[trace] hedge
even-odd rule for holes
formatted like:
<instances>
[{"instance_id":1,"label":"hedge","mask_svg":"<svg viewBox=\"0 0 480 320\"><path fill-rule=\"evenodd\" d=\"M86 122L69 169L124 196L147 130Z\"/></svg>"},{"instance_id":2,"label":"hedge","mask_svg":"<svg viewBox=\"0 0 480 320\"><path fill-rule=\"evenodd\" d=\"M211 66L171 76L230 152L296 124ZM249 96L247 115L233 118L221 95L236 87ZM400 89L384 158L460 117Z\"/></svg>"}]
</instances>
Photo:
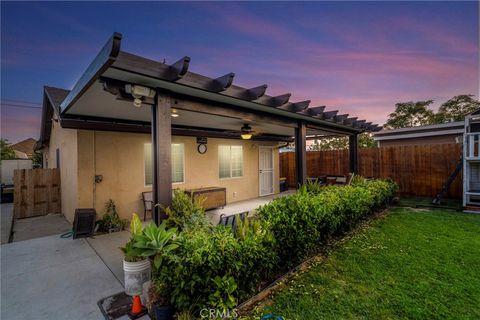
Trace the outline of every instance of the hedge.
<instances>
[{"instance_id":1,"label":"hedge","mask_svg":"<svg viewBox=\"0 0 480 320\"><path fill-rule=\"evenodd\" d=\"M297 264L307 256L317 251L324 241L334 234L352 226L358 219L383 206L393 197L397 189L396 184L386 180L375 180L342 187L332 186L318 188L317 185L305 185L296 193L290 196L279 198L261 207L257 210L261 220L273 234L277 244L276 251L279 258L286 266L290 267Z\"/></svg>"},{"instance_id":2,"label":"hedge","mask_svg":"<svg viewBox=\"0 0 480 320\"><path fill-rule=\"evenodd\" d=\"M234 233L230 227L214 226L198 222L198 214L194 215L197 223L177 227L184 230L178 233L176 241L179 248L163 257L162 266L154 272L155 283L161 283L172 304L179 310L198 310L205 307L228 309L257 291L275 276L280 274L320 249L330 236L352 226L358 219L386 205L395 194L397 187L394 182L382 180L364 182L362 181L350 186L340 187L336 186L322 187L315 185L306 185L292 195L276 199L257 209L257 219L239 226Z\"/></svg>"}]
</instances>

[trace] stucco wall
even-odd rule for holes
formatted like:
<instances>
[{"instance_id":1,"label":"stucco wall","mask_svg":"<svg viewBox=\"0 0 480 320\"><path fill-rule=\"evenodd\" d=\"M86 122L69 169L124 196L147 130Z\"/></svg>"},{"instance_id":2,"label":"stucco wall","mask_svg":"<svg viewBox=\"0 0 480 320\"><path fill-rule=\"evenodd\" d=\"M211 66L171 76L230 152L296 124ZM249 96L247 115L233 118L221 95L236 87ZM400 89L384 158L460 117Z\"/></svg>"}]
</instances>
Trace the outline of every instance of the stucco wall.
<instances>
[{"instance_id":1,"label":"stucco wall","mask_svg":"<svg viewBox=\"0 0 480 320\"><path fill-rule=\"evenodd\" d=\"M61 188L61 204L62 212L69 221L73 222L75 209L78 208L77 187L78 168L77 153L77 130L73 129L67 129L61 128L57 122L53 122L49 148L45 151L48 158L48 168L57 168L56 151L58 148L60 151L60 166Z\"/></svg>"},{"instance_id":2,"label":"stucco wall","mask_svg":"<svg viewBox=\"0 0 480 320\"><path fill-rule=\"evenodd\" d=\"M141 192L150 191L151 187L145 185L144 176L144 144L151 141L151 135L113 132L96 132L79 130L78 137L78 203L79 207L95 207L99 216L103 211L103 207L106 201L111 198L115 201L120 215L125 218L130 218L133 211L143 215L143 205L141 199ZM242 140L208 139L208 151L202 155L197 152L196 137L187 137L173 136L172 143L184 143L185 161L185 183L173 184L173 188L194 188L212 186L227 187L227 203L258 197L259 193L258 166L258 146L263 145L277 146L276 143L246 141ZM227 179L218 179L218 144L231 145L243 145L244 165L243 177ZM274 189L278 193L278 149L274 148ZM95 175L103 175L103 181L95 185L95 193L93 180Z\"/></svg>"}]
</instances>

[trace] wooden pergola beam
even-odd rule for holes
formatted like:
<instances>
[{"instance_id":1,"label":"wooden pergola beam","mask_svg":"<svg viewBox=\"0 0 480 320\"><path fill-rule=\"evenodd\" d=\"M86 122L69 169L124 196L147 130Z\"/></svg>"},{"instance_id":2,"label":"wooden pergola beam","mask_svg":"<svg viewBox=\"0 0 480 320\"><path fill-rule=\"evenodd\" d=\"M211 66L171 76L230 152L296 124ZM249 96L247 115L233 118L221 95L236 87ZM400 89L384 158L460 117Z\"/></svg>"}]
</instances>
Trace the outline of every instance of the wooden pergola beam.
<instances>
[{"instance_id":1,"label":"wooden pergola beam","mask_svg":"<svg viewBox=\"0 0 480 320\"><path fill-rule=\"evenodd\" d=\"M264 96L265 92L268 87L265 83L264 85L259 86L245 90L245 100L250 100L248 101L255 100L256 100L263 96Z\"/></svg>"},{"instance_id":2,"label":"wooden pergola beam","mask_svg":"<svg viewBox=\"0 0 480 320\"><path fill-rule=\"evenodd\" d=\"M343 114L341 115L337 115L332 119L337 123L342 123L348 118L349 114Z\"/></svg>"},{"instance_id":3,"label":"wooden pergola beam","mask_svg":"<svg viewBox=\"0 0 480 320\"><path fill-rule=\"evenodd\" d=\"M268 98L263 103L266 105L273 107L279 107L283 105L287 104L291 96L290 92L286 94L280 95Z\"/></svg>"},{"instance_id":4,"label":"wooden pergola beam","mask_svg":"<svg viewBox=\"0 0 480 320\"><path fill-rule=\"evenodd\" d=\"M320 116L324 111L326 107L327 106L319 106L315 107L310 107L302 111L298 112L299 113L311 116Z\"/></svg>"},{"instance_id":5,"label":"wooden pergola beam","mask_svg":"<svg viewBox=\"0 0 480 320\"><path fill-rule=\"evenodd\" d=\"M355 117L352 117L345 119L343 123L347 125L353 125L353 123L359 118Z\"/></svg>"},{"instance_id":6,"label":"wooden pergola beam","mask_svg":"<svg viewBox=\"0 0 480 320\"><path fill-rule=\"evenodd\" d=\"M310 104L310 100L305 100L307 101L303 101L292 103L287 103L276 108L286 110L297 113L298 112L303 111L308 108L309 104Z\"/></svg>"},{"instance_id":7,"label":"wooden pergola beam","mask_svg":"<svg viewBox=\"0 0 480 320\"><path fill-rule=\"evenodd\" d=\"M321 116L323 118L321 119L328 120L332 119L337 115L338 111L338 110L335 110L331 111L323 112Z\"/></svg>"},{"instance_id":8,"label":"wooden pergola beam","mask_svg":"<svg viewBox=\"0 0 480 320\"><path fill-rule=\"evenodd\" d=\"M367 128L373 123L371 122L366 122L362 124L361 123L361 128L365 129L369 129Z\"/></svg>"},{"instance_id":9,"label":"wooden pergola beam","mask_svg":"<svg viewBox=\"0 0 480 320\"><path fill-rule=\"evenodd\" d=\"M361 128L362 126L366 121L367 120L358 120L354 122L353 125L353 126L357 128Z\"/></svg>"},{"instance_id":10,"label":"wooden pergola beam","mask_svg":"<svg viewBox=\"0 0 480 320\"><path fill-rule=\"evenodd\" d=\"M190 61L190 57L186 56L169 66L163 77L171 81L176 81L181 78L187 73L189 66Z\"/></svg>"},{"instance_id":11,"label":"wooden pergola beam","mask_svg":"<svg viewBox=\"0 0 480 320\"><path fill-rule=\"evenodd\" d=\"M212 80L211 81L207 86L206 89L213 92L217 93L225 90L232 85L235 74L233 73L229 73L225 75Z\"/></svg>"}]
</instances>

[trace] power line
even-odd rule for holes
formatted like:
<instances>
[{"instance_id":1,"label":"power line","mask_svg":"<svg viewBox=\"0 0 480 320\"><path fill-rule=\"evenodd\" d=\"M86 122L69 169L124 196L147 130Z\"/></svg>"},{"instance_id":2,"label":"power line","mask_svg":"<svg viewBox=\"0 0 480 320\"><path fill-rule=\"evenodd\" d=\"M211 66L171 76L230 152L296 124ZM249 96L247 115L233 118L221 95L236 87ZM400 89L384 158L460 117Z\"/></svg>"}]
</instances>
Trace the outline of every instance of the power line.
<instances>
[{"instance_id":1,"label":"power line","mask_svg":"<svg viewBox=\"0 0 480 320\"><path fill-rule=\"evenodd\" d=\"M33 109L40 110L42 106L42 104L35 102L18 100L10 99L5 99L0 101L2 102L0 103L2 108L6 107L9 108L18 108Z\"/></svg>"},{"instance_id":2,"label":"power line","mask_svg":"<svg viewBox=\"0 0 480 320\"><path fill-rule=\"evenodd\" d=\"M30 104L37 105L41 105L41 103L37 102L30 101L26 101L11 99L2 99L2 102L6 102L7 104L11 102L14 103Z\"/></svg>"},{"instance_id":3,"label":"power line","mask_svg":"<svg viewBox=\"0 0 480 320\"><path fill-rule=\"evenodd\" d=\"M1 106L2 108L5 107L23 108L33 109L40 110L41 110L41 106L37 107L33 106L24 105L9 103L6 104L2 103Z\"/></svg>"}]
</instances>

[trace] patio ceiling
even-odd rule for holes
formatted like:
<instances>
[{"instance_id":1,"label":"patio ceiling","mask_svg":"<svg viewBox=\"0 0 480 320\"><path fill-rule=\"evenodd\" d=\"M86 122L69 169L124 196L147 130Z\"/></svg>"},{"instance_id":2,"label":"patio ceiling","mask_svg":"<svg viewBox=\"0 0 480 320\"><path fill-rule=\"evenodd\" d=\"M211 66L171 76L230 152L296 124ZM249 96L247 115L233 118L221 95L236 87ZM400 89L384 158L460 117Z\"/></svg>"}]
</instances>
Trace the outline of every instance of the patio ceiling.
<instances>
[{"instance_id":1,"label":"patio ceiling","mask_svg":"<svg viewBox=\"0 0 480 320\"><path fill-rule=\"evenodd\" d=\"M190 58L184 57L174 64L169 65L120 51L121 34L114 34L92 63L61 105L62 118L85 118L119 120L143 124L149 124L151 120L151 109L147 102L140 108L134 108L130 99L119 99L121 94L112 95L112 90L106 91L104 86L108 87L110 82L134 84L169 91L176 104L171 105L177 110L180 116L172 119L172 126L199 127L238 131L243 123L248 123L256 130L265 133L292 137L297 121L304 121L307 125L307 135L344 134L352 134L367 131L379 131L381 127L347 115L339 115L337 110L327 110L326 106L309 107L309 101L289 102L290 94L274 97L264 94L268 86L264 85L248 89L231 84L234 78L233 73L214 79L197 74L188 71ZM182 98L191 101L199 101L203 104L212 106L212 111L217 106L230 109L232 114L217 114L213 111L191 112L194 110L185 110ZM281 125L289 122L293 125ZM262 117L256 117L252 115L262 115ZM276 123L275 119L283 120Z\"/></svg>"}]
</instances>

